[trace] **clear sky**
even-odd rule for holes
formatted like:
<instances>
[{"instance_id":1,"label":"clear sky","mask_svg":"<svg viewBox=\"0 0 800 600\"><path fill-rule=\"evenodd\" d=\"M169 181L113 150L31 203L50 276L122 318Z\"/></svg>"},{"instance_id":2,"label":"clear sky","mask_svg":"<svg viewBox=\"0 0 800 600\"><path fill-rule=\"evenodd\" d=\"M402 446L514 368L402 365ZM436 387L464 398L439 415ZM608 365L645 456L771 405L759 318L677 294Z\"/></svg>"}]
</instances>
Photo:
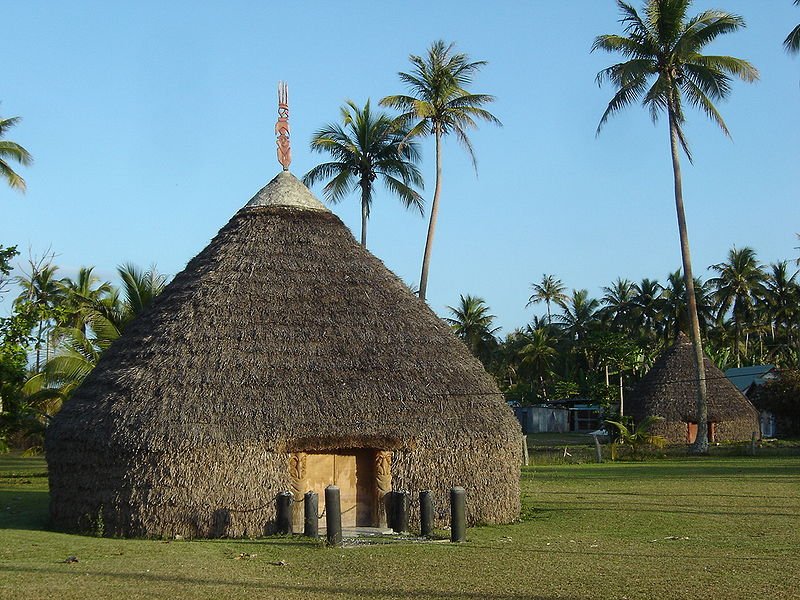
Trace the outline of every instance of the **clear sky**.
<instances>
[{"instance_id":1,"label":"clear sky","mask_svg":"<svg viewBox=\"0 0 800 600\"><path fill-rule=\"evenodd\" d=\"M680 264L666 121L653 126L646 111L635 106L612 120L597 139L594 131L613 90L596 86L595 73L618 58L589 50L595 35L621 32L613 0L575 0L568 2L409 1L387 5L369 1L309 2L83 1L63 2L31 0L4 5L4 63L0 115L24 117L8 136L34 154L35 165L20 169L30 188L24 196L0 185L0 244L39 254L52 247L64 276L87 264L116 283L115 266L127 261L175 275L251 197L280 170L275 155L276 83L286 79L290 89L293 171L299 177L324 157L311 154L307 145L314 130L338 117L338 108L347 98L359 103L404 91L396 72L409 69L408 54L422 54L433 40L454 41L460 50L489 63L477 77L471 90L497 96L491 109L505 124L500 128L484 125L471 135L480 167L477 178L464 151L453 141L444 145L442 202L427 299L441 316L466 293L484 297L505 333L544 312L544 306L525 308L531 283L552 272L571 288L586 288L596 296L617 277L663 279ZM714 7L744 15L748 28L715 41L707 53L730 54L752 61L761 71L760 83L736 83L730 100L719 105L734 138L730 141L699 113L690 113L687 130L696 163L684 163L684 191L696 274L724 258L731 245L752 246L764 263L798 257L796 233L800 231L800 57L785 54L781 41L800 20L800 9L789 0L696 0L693 11ZM403 210L396 199L379 189L370 221L369 249L406 282L418 284L427 219ZM356 195L331 208L359 236L359 209ZM423 141L426 199L430 202L434 181L432 140Z\"/></svg>"}]
</instances>

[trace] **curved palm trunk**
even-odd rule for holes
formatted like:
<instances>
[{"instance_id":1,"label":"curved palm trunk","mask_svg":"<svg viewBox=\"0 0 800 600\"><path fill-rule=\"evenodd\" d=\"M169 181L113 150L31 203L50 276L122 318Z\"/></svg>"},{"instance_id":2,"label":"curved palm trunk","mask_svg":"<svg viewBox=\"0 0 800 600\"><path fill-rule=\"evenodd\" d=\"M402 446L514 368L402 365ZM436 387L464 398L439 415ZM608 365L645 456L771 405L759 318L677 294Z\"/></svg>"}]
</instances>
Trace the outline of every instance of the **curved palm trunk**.
<instances>
[{"instance_id":1,"label":"curved palm trunk","mask_svg":"<svg viewBox=\"0 0 800 600\"><path fill-rule=\"evenodd\" d=\"M436 175L435 186L430 218L423 259L420 283L419 288L419 296L422 300L426 299L427 284L430 262L433 241L438 213L441 184L441 131L438 125L435 125L435 145L436 167Z\"/></svg>"},{"instance_id":2,"label":"curved palm trunk","mask_svg":"<svg viewBox=\"0 0 800 600\"><path fill-rule=\"evenodd\" d=\"M691 262L690 250L682 194L682 182L679 159L677 123L671 107L669 111L670 139L674 178L675 199L681 248L682 261L686 291L687 307L697 380L696 418L697 422L697 433L695 441L691 448L691 453L704 454L708 452L707 396L704 363Z\"/></svg>"}]
</instances>

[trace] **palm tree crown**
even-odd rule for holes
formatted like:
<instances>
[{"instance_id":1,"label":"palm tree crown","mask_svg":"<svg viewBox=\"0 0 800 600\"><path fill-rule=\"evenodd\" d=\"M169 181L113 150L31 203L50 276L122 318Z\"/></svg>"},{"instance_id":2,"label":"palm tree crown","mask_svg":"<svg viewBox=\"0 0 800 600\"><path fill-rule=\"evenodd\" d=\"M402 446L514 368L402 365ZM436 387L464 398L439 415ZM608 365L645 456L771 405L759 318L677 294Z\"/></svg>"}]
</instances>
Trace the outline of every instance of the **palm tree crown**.
<instances>
[{"instance_id":1,"label":"palm tree crown","mask_svg":"<svg viewBox=\"0 0 800 600\"><path fill-rule=\"evenodd\" d=\"M349 193L360 188L362 215L361 244L366 246L367 222L374 197L374 182L379 176L388 190L399 198L407 208L413 208L422 213L424 200L411 186L423 187L423 179L416 165L419 160L419 152L416 144L405 140L409 132L384 113L371 111L369 99L362 110L350 100L341 108L342 124L332 122L315 133L311 142L311 149L316 152L327 152L334 160L316 166L303 176L303 182L308 185L330 178L323 190L328 201L335 203L340 201Z\"/></svg>"},{"instance_id":2,"label":"palm tree crown","mask_svg":"<svg viewBox=\"0 0 800 600\"><path fill-rule=\"evenodd\" d=\"M12 160L24 166L30 165L33 161L32 157L26 149L17 143L8 140L0 139L0 174L6 179L9 186L23 192L26 190L26 184L23 178L14 171L8 163L8 159ZM20 121L19 116L5 119L0 118L0 138L3 138L8 130L14 126Z\"/></svg>"},{"instance_id":3,"label":"palm tree crown","mask_svg":"<svg viewBox=\"0 0 800 600\"><path fill-rule=\"evenodd\" d=\"M551 303L555 302L560 305L566 302L568 298L565 293L566 288L560 280L553 275L549 275L543 274L541 281L530 285L533 293L530 297L526 306L536 303L542 302L546 303L548 319L548 324L552 323L551 312Z\"/></svg>"},{"instance_id":4,"label":"palm tree crown","mask_svg":"<svg viewBox=\"0 0 800 600\"><path fill-rule=\"evenodd\" d=\"M468 129L477 127L477 121L481 120L501 126L500 120L483 107L494 101L494 97L486 94L473 94L464 89L471 84L473 75L486 65L486 61L471 61L467 54L455 52L454 44L438 40L431 45L425 57L414 55L408 57L414 67L410 73L400 72L399 76L411 94L387 96L381 100L381 105L392 107L401 111L398 121L410 125L408 137L433 135L435 140L436 168L436 180L419 289L420 298L425 299L432 244L437 219L441 185L441 137L452 134L467 150L474 165L477 169L474 150L467 134Z\"/></svg>"},{"instance_id":5,"label":"palm tree crown","mask_svg":"<svg viewBox=\"0 0 800 600\"><path fill-rule=\"evenodd\" d=\"M800 24L798 24L789 34L784 41L784 48L791 54L797 54L800 50ZM800 6L800 0L794 0L794 4Z\"/></svg>"},{"instance_id":6,"label":"palm tree crown","mask_svg":"<svg viewBox=\"0 0 800 600\"><path fill-rule=\"evenodd\" d=\"M639 100L648 108L654 121L666 110L674 120L680 143L690 160L691 156L682 127L685 121L684 102L699 108L729 136L729 131L713 102L727 97L731 90L732 75L749 82L758 80L758 71L748 61L728 56L702 55L701 51L719 35L734 32L746 25L740 16L716 10L708 10L688 19L686 14L692 0L647 0L642 18L629 3L618 0L626 35L601 35L595 39L592 50L600 49L621 54L629 60L611 66L599 72L596 79L599 85L609 80L618 90L604 112L597 129L598 133L611 115Z\"/></svg>"},{"instance_id":7,"label":"palm tree crown","mask_svg":"<svg viewBox=\"0 0 800 600\"><path fill-rule=\"evenodd\" d=\"M470 349L473 355L485 362L488 358L488 354L496 343L495 335L499 328L493 327L495 316L489 313L490 309L483 298L469 295L460 295L460 304L456 307L447 306L453 317L444 319L452 329L456 336L462 339Z\"/></svg>"}]
</instances>

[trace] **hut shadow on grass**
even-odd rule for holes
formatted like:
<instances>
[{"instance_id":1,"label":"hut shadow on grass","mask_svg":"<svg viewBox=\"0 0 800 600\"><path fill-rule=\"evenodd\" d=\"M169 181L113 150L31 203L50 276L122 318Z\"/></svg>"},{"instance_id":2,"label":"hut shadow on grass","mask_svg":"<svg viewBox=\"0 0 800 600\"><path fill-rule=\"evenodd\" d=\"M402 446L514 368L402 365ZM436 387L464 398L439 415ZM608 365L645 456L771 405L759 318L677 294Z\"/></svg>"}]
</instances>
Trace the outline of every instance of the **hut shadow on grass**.
<instances>
[{"instance_id":1,"label":"hut shadow on grass","mask_svg":"<svg viewBox=\"0 0 800 600\"><path fill-rule=\"evenodd\" d=\"M415 590L391 589L375 587L349 586L345 583L341 585L311 585L257 581L249 581L203 577L189 577L178 575L160 575L152 573L122 573L110 571L92 571L91 575L109 580L131 581L136 583L137 588L141 589L149 583L156 584L172 584L182 586L202 586L219 590L226 587L244 588L265 593L302 593L308 597L317 596L327 598L342 595L354 595L365 598L405 598L448 599L455 598L482 599L487 598L487 591L467 591L461 590L443 591L420 588ZM519 599L534 600L578 600L578 597L532 595L528 592L513 592L491 591L490 597L501 600L515 600ZM65 569L52 567L40 568L0 565L0 573L26 573L32 575L63 574Z\"/></svg>"},{"instance_id":2,"label":"hut shadow on grass","mask_svg":"<svg viewBox=\"0 0 800 600\"><path fill-rule=\"evenodd\" d=\"M39 531L48 529L49 519L48 507L49 503L49 495L47 491L43 491L7 489L1 489L0 494L0 529L35 530Z\"/></svg>"}]
</instances>

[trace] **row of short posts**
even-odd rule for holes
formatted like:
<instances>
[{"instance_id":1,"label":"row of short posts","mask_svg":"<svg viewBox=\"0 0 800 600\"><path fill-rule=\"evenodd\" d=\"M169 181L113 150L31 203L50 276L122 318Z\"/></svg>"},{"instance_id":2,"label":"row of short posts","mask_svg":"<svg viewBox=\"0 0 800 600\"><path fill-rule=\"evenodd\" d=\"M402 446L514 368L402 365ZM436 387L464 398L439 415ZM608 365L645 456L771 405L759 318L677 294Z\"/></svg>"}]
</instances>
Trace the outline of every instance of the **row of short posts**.
<instances>
[{"instance_id":1,"label":"row of short posts","mask_svg":"<svg viewBox=\"0 0 800 600\"><path fill-rule=\"evenodd\" d=\"M337 486L331 485L325 488L326 536L328 545L337 546L342 544L342 532L340 491ZM388 526L397 533L408 532L410 493L405 491L393 491L388 494L386 505ZM462 542L466 540L466 493L463 487L456 486L450 489L451 529L450 542ZM287 491L278 493L276 500L276 530L278 534L289 535L293 534L292 517L293 495ZM304 496L304 536L318 538L319 498L317 492L309 491ZM420 515L420 533L423 538L433 535L434 514L433 495L429 489L419 493Z\"/></svg>"}]
</instances>

